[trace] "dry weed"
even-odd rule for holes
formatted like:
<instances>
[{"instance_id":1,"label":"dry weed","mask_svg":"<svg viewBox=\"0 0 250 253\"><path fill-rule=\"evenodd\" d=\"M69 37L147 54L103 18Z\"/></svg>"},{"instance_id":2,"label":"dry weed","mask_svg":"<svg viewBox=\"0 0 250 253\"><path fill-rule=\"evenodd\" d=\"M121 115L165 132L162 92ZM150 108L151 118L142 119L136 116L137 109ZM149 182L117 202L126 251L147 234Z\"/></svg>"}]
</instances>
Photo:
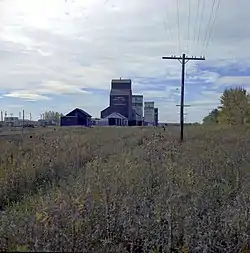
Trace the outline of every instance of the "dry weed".
<instances>
[{"instance_id":1,"label":"dry weed","mask_svg":"<svg viewBox=\"0 0 250 253\"><path fill-rule=\"evenodd\" d=\"M53 133L39 134L12 142L4 141L4 148L1 153L1 167L0 184L3 190L0 194L3 211L0 227L0 250L55 251L108 252L181 252L187 248L191 252L238 252L247 245L247 238L249 231L249 199L250 187L249 150L250 146L248 129L221 129L197 127L188 127L186 133L187 141L181 144L178 141L178 131L151 128L108 128L78 129L60 129Z\"/></svg>"}]
</instances>

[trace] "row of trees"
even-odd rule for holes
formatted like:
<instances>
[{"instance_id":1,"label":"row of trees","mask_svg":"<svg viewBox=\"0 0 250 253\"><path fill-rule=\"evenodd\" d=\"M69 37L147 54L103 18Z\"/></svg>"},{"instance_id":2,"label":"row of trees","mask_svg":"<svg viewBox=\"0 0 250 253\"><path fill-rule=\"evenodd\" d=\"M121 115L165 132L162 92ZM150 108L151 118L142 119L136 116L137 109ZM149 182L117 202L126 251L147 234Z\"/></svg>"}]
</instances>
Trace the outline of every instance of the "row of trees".
<instances>
[{"instance_id":1,"label":"row of trees","mask_svg":"<svg viewBox=\"0 0 250 253\"><path fill-rule=\"evenodd\" d=\"M235 88L225 89L220 99L221 106L213 110L203 119L203 123L206 124L214 123L221 124L225 124L232 125L249 123L250 121L250 94L248 94L246 90L241 87L239 87Z\"/></svg>"},{"instance_id":2,"label":"row of trees","mask_svg":"<svg viewBox=\"0 0 250 253\"><path fill-rule=\"evenodd\" d=\"M42 114L42 118L45 120L52 121L56 123L57 124L61 123L60 122L61 115L62 117L63 115L63 114L58 112L52 111L46 111Z\"/></svg>"}]
</instances>

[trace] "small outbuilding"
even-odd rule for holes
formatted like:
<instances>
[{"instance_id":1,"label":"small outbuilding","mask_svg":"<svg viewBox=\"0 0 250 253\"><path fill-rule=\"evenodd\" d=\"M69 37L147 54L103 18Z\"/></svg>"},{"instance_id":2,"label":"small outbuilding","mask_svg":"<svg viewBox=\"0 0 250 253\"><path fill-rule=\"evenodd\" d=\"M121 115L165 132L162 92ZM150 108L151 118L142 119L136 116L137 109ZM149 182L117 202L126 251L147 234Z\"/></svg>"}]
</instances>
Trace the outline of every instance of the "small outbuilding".
<instances>
[{"instance_id":1,"label":"small outbuilding","mask_svg":"<svg viewBox=\"0 0 250 253\"><path fill-rule=\"evenodd\" d=\"M112 113L103 119L101 120L106 121L108 121L108 125L113 126L127 126L128 124L128 119L124 116L121 114L117 112L114 112Z\"/></svg>"},{"instance_id":2,"label":"small outbuilding","mask_svg":"<svg viewBox=\"0 0 250 253\"><path fill-rule=\"evenodd\" d=\"M83 110L78 108L76 108L70 112L66 115L61 117L61 126L90 126L91 124L91 120L92 116Z\"/></svg>"}]
</instances>

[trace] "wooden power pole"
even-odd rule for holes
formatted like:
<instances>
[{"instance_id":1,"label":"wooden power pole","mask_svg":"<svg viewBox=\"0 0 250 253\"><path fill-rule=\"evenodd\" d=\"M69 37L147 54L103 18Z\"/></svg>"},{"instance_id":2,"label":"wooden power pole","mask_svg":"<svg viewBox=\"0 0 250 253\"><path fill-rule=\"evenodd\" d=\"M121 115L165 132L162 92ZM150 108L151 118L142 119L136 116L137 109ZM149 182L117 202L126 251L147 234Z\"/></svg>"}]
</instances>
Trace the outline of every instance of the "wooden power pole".
<instances>
[{"instance_id":1,"label":"wooden power pole","mask_svg":"<svg viewBox=\"0 0 250 253\"><path fill-rule=\"evenodd\" d=\"M25 113L23 109L22 115L23 113L22 117L23 115L22 122L22 133L23 135L24 127L24 123Z\"/></svg>"},{"instance_id":2,"label":"wooden power pole","mask_svg":"<svg viewBox=\"0 0 250 253\"><path fill-rule=\"evenodd\" d=\"M205 60L205 57L187 57L184 53L183 55L178 57L179 56L174 56L162 57L162 59L173 60L178 60L182 65L182 70L181 87L181 95L180 112L180 124L181 128L180 135L180 140L183 141L184 120L184 93L185 75L185 65L188 61L193 60Z\"/></svg>"}]
</instances>

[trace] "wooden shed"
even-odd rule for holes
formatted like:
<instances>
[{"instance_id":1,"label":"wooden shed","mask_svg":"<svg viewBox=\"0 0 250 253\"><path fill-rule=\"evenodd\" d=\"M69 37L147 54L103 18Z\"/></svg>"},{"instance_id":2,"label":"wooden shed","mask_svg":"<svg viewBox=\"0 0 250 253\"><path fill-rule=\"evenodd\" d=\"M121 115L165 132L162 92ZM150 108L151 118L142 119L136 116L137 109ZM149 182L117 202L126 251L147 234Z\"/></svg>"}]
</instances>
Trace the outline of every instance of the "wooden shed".
<instances>
[{"instance_id":1,"label":"wooden shed","mask_svg":"<svg viewBox=\"0 0 250 253\"><path fill-rule=\"evenodd\" d=\"M117 112L114 112L112 113L103 119L101 120L105 120L108 121L108 125L113 126L127 126L128 124L128 119L124 116L121 114Z\"/></svg>"},{"instance_id":2,"label":"wooden shed","mask_svg":"<svg viewBox=\"0 0 250 253\"><path fill-rule=\"evenodd\" d=\"M91 120L92 116L83 110L78 108L76 108L70 112L66 115L61 117L61 126L90 126L91 124Z\"/></svg>"}]
</instances>

